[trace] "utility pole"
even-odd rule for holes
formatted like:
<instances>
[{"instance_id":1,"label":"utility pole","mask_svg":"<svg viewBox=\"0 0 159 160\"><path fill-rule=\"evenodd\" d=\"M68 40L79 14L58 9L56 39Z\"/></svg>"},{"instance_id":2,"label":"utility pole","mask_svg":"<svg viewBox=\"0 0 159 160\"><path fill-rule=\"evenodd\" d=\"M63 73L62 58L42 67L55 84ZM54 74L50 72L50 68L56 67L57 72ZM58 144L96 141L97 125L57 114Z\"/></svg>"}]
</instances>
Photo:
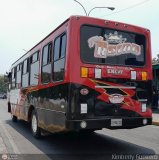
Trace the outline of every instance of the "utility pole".
<instances>
[{"instance_id":1,"label":"utility pole","mask_svg":"<svg viewBox=\"0 0 159 160\"><path fill-rule=\"evenodd\" d=\"M91 9L87 14L87 12L85 8L79 1L75 0L74 1L76 2L82 7L84 11L86 16L89 16L92 11L93 10L99 8L105 8L113 11L115 8L113 7L95 7Z\"/></svg>"}]
</instances>

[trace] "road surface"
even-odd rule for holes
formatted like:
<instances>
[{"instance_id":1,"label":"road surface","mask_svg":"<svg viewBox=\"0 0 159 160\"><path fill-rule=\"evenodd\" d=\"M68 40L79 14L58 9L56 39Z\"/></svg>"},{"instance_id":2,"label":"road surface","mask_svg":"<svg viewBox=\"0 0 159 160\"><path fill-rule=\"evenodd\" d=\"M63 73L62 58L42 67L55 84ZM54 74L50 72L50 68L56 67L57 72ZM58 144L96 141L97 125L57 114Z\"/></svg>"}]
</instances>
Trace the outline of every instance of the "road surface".
<instances>
[{"instance_id":1,"label":"road surface","mask_svg":"<svg viewBox=\"0 0 159 160\"><path fill-rule=\"evenodd\" d=\"M149 154L153 155L152 159L159 159L159 156L155 154L159 154L159 126L152 126L154 125L128 130L111 130L105 129L97 131L93 134L89 135L69 134L62 134L48 135L39 140L32 137L30 127L26 122L20 121L16 123L11 121L11 117L9 113L7 113L7 104L6 100L0 100L0 154L5 155L11 156L10 159L21 159L48 160L52 159L57 160L80 160L97 159L101 160L112 159L140 159L146 159Z\"/></svg>"}]
</instances>

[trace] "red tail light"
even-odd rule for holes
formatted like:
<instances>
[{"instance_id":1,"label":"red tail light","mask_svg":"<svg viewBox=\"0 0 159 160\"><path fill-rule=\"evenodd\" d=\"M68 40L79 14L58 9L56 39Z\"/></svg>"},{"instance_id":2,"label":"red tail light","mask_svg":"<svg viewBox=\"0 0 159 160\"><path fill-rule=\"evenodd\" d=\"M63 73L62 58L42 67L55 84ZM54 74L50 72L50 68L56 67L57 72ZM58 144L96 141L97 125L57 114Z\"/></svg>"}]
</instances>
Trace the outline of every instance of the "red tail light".
<instances>
[{"instance_id":1,"label":"red tail light","mask_svg":"<svg viewBox=\"0 0 159 160\"><path fill-rule=\"evenodd\" d=\"M141 72L137 72L137 80L143 80L143 81L147 80L147 72L143 71Z\"/></svg>"},{"instance_id":2,"label":"red tail light","mask_svg":"<svg viewBox=\"0 0 159 160\"><path fill-rule=\"evenodd\" d=\"M94 68L88 68L88 77L90 78L94 78L95 77L95 73Z\"/></svg>"},{"instance_id":3,"label":"red tail light","mask_svg":"<svg viewBox=\"0 0 159 160\"><path fill-rule=\"evenodd\" d=\"M81 67L81 77L84 78L94 78L95 76L95 69L93 68Z\"/></svg>"}]
</instances>

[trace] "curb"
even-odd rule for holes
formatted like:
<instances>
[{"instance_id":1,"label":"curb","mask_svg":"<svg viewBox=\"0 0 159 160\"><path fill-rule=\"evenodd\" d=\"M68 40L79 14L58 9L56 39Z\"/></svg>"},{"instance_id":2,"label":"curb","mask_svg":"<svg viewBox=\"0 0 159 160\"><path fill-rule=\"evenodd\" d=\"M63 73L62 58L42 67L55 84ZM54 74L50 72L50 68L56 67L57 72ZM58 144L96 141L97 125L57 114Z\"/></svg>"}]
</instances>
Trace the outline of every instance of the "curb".
<instances>
[{"instance_id":1,"label":"curb","mask_svg":"<svg viewBox=\"0 0 159 160\"><path fill-rule=\"evenodd\" d=\"M153 125L159 126L159 121L153 121L152 124Z\"/></svg>"}]
</instances>

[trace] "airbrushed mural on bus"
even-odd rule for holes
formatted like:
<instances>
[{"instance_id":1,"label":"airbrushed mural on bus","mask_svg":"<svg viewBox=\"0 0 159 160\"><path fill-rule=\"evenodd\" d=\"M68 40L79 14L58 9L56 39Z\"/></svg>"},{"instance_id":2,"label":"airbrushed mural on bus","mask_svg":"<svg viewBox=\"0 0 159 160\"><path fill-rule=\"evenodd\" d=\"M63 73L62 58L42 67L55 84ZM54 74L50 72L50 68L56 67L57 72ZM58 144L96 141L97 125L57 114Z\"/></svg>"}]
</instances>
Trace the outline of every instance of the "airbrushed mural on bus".
<instances>
[{"instance_id":1,"label":"airbrushed mural on bus","mask_svg":"<svg viewBox=\"0 0 159 160\"><path fill-rule=\"evenodd\" d=\"M10 81L9 85L8 100L8 111L11 113L13 122L21 119L30 122L33 135L38 138L41 134L41 130L45 130L50 132L77 131L92 131L104 128L117 129L134 128L152 124L152 117L151 108L152 97L151 93L152 89L152 76L150 31L147 29L127 24L88 17L76 16L71 16L51 33L11 65L11 71L8 76Z\"/></svg>"}]
</instances>

